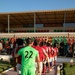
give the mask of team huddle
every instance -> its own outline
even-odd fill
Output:
[[[18,46],[15,50],[14,56],[16,57],[17,63],[16,67],[17,69],[18,74],[20,74],[20,69],[21,71],[21,75],[42,75],[43,72],[45,74],[47,72],[53,71],[52,70],[54,66],[55,65],[56,65],[57,58],[58,52],[57,44],[55,43],[52,45],[50,41],[46,39],[42,40],[38,39],[40,38],[35,38],[34,40],[31,38],[27,38],[26,41],[25,47],[23,44],[23,40],[22,39],[18,39],[16,43],[17,43]]]

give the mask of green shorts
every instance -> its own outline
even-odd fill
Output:
[[[21,70],[21,75],[35,75],[35,68],[24,68],[22,69]]]

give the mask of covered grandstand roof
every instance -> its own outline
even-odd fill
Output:
[[[75,23],[75,9],[66,9],[64,10],[50,10],[40,11],[36,11],[22,12],[14,12],[4,13],[0,13],[0,24],[7,25],[8,23],[8,15],[10,15],[10,25],[21,25],[30,24],[34,24],[34,12],[36,15],[36,24],[60,24],[64,23],[64,15],[66,14],[65,18],[65,22],[68,23]]]

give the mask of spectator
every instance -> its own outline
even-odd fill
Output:
[[[21,56],[20,56],[16,58],[16,60],[17,66],[16,64],[16,69],[19,75],[21,73],[20,69],[21,71]],[[17,53],[22,47],[23,49],[23,40],[19,38],[16,40],[16,44],[19,46],[17,47],[15,52]]]
[[[60,48],[59,53],[60,51],[60,56],[64,56],[64,42],[63,40],[60,44]]]
[[[1,54],[3,47],[3,45],[0,39],[0,54]]]

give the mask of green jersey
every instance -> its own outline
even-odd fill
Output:
[[[22,57],[22,63],[21,61],[22,67],[20,68],[30,68],[35,67],[35,59],[37,55],[38,57],[38,51],[33,48],[34,47],[28,46],[26,47],[25,47],[21,49],[18,51],[18,55],[21,55]]]

